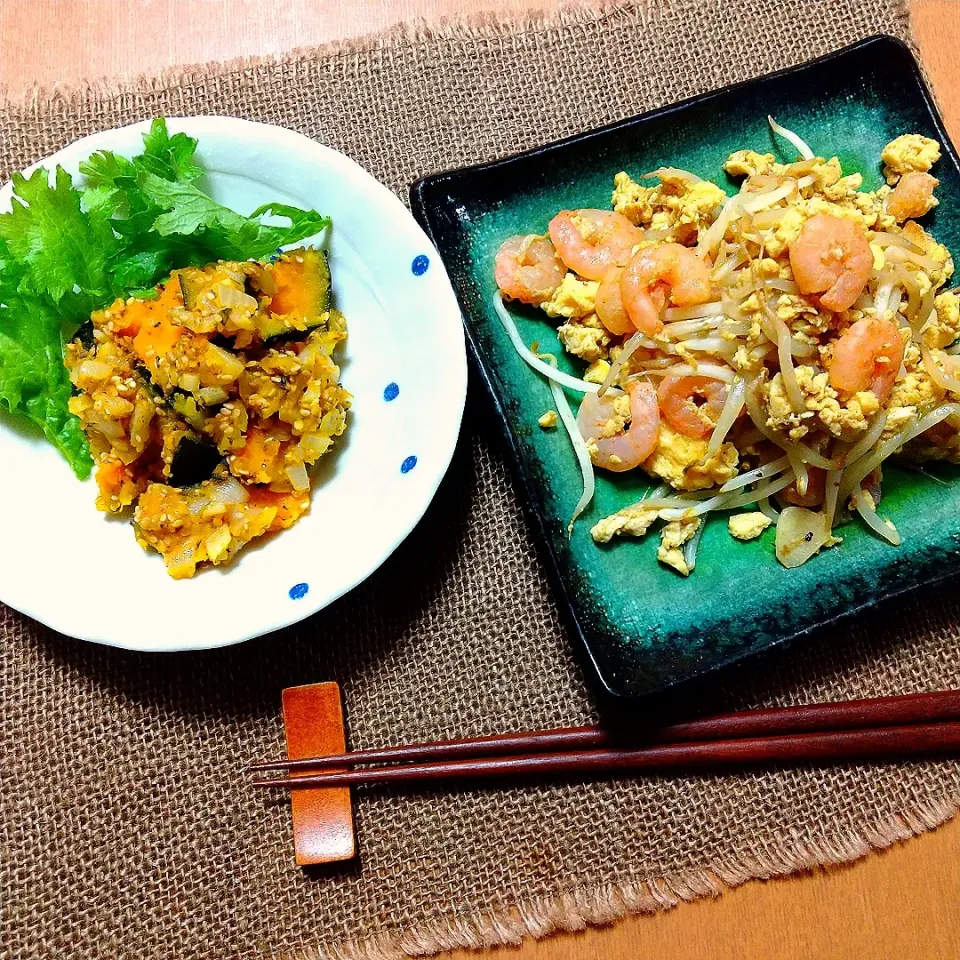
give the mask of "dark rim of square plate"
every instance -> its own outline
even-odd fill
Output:
[[[545,518],[537,507],[532,477],[520,453],[495,386],[483,363],[477,343],[465,315],[466,307],[460,291],[455,290],[462,311],[464,328],[473,366],[494,406],[509,453],[511,472],[523,492],[522,503],[529,522],[535,531],[542,553],[546,552],[548,573],[554,595],[559,599],[566,625],[574,636],[604,694],[615,704],[625,705],[642,698],[657,697],[669,689],[675,692],[746,660],[782,647],[827,625],[848,618],[878,602],[942,582],[955,574],[953,570],[916,584],[903,583],[885,591],[881,597],[864,600],[816,623],[779,637],[760,651],[745,651],[690,675],[677,683],[668,683],[641,693],[632,693],[612,686],[604,669],[598,661],[581,623],[547,530]],[[496,160],[424,176],[412,183],[409,189],[412,212],[439,251],[438,238],[429,214],[431,208],[426,196],[427,191],[464,175],[493,171],[523,159],[544,155],[655,119],[660,119],[729,94],[760,87],[769,81],[799,74],[874,46],[892,46],[905,55],[944,152],[959,169],[960,161],[913,51],[900,39],[887,34],[876,34],[814,59],[764,75],[717,89]]]

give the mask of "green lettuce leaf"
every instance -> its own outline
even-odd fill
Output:
[[[18,292],[26,270],[11,259],[9,247],[0,239],[0,406],[33,422],[61,452],[79,477],[84,478],[89,475],[92,463],[87,442],[79,422],[67,409],[71,386],[63,361],[62,316],[51,300]]]

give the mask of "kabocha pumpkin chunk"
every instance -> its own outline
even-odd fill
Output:
[[[200,564],[224,564],[253,539],[289,528],[309,509],[311,480],[308,470],[344,431],[351,397],[339,382],[340,372],[333,353],[346,336],[345,318],[330,307],[330,270],[325,254],[308,248],[289,252],[270,263],[226,261],[174,271],[151,298],[119,300],[94,316],[68,348],[66,362],[76,390],[70,408],[82,421],[96,459],[100,509],[116,514],[134,509],[134,529],[139,544],[162,555],[171,577],[192,577]]]
[[[323,251],[307,248],[284,253],[275,262],[267,264],[259,275],[252,278],[252,282],[261,293],[265,307],[258,320],[258,330],[264,341],[275,342],[280,338],[300,339],[310,331],[325,323],[330,304],[331,279],[328,259]]]

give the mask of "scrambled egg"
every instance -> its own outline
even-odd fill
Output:
[[[936,140],[917,134],[905,134],[896,138],[885,146],[881,153],[881,158],[885,165],[883,171],[888,184],[895,184],[902,175],[910,171],[928,172],[941,155],[940,146]]]
[[[583,379],[588,382],[599,384],[603,383],[610,369],[611,365],[607,360],[599,359],[589,364],[583,374]]]
[[[940,403],[944,396],[944,391],[934,383],[923,367],[919,349],[910,343],[906,348],[904,360],[906,375],[895,383],[886,407],[887,419],[881,439],[885,440],[902,430],[914,417],[927,413]]]
[[[685,560],[682,548],[696,533],[702,522],[700,518],[694,517],[671,521],[665,524],[661,531],[661,542],[658,548],[657,557],[659,561],[672,568],[684,576],[688,576],[693,568]]]
[[[783,167],[777,163],[773,154],[763,154],[750,150],[740,150],[731,154],[723,166],[725,171],[732,177],[743,177],[776,172]]]
[[[704,180],[694,184],[684,179],[664,175],[659,185],[648,188],[640,185],[622,171],[615,176],[612,203],[615,211],[621,213],[637,225],[648,226],[656,230],[680,230],[692,235],[711,224],[718,209],[728,199],[722,189],[710,181]]]
[[[934,300],[934,311],[924,328],[922,334],[923,343],[930,348],[943,348],[952,344],[960,335],[960,298],[955,292],[946,292],[937,296]]]
[[[728,529],[731,535],[738,540],[747,541],[759,537],[772,523],[771,519],[760,512],[748,512],[731,515],[728,521]]]
[[[925,256],[931,259],[936,265],[933,269],[926,271],[918,271],[915,275],[922,288],[921,275],[928,285],[939,286],[945,283],[954,273],[954,264],[950,253],[946,247],[936,241],[917,223],[911,221],[903,225],[902,236],[920,248]]]
[[[625,216],[635,224],[640,226],[648,224],[653,216],[653,199],[657,192],[657,188],[653,187],[648,188],[642,186],[631,178],[626,172],[621,171],[614,177],[614,188],[611,200],[614,211]]]
[[[547,411],[538,418],[538,423],[541,428],[546,429],[550,429],[555,428],[558,422],[558,415],[553,409]]]
[[[794,206],[785,211],[783,215],[773,227],[762,233],[766,255],[773,258],[782,256],[787,251],[789,246],[800,234],[805,218],[803,214]]]
[[[572,318],[558,328],[557,335],[567,352],[586,361],[591,362],[608,357],[611,338],[606,330],[599,322],[594,313],[582,318]]]
[[[788,398],[782,374],[778,373],[759,389],[768,414],[767,425],[772,429],[785,431],[792,440],[800,440],[810,432],[815,417],[833,435],[848,440],[865,431],[870,425],[870,418],[881,408],[878,399],[871,391],[858,392],[848,400],[841,402],[837,393],[830,385],[828,373],[818,373],[810,366],[802,365],[795,368],[798,385],[803,396],[805,408],[802,412],[795,412]]]
[[[616,535],[643,536],[657,519],[658,515],[658,510],[643,507],[642,503],[629,506],[614,514],[600,520],[590,531],[595,542],[608,542]]]
[[[736,475],[739,458],[736,448],[732,443],[724,443],[718,451],[706,460],[708,440],[688,437],[673,430],[668,424],[661,422],[657,449],[643,464],[644,469],[652,475],[662,479],[676,490],[694,491],[725,483]]]
[[[550,299],[541,304],[541,308],[549,317],[578,318],[586,317],[594,312],[594,305],[599,282],[581,280],[572,272],[568,272]]]

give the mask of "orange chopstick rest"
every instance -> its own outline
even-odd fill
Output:
[[[303,789],[290,791],[296,863],[302,866],[346,860],[355,856],[356,849],[350,790],[347,786],[319,789]],[[346,748],[341,698],[338,683],[329,682],[288,688],[281,691],[288,760],[344,753]]]

